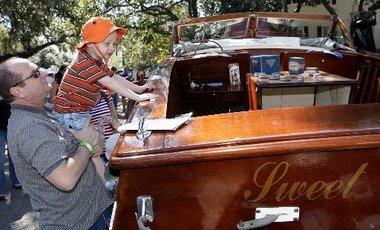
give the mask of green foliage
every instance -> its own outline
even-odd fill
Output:
[[[202,0],[198,2],[204,11],[206,15],[216,15],[229,13],[242,12],[252,12],[269,11],[267,12],[274,11],[280,11],[282,6],[280,0],[258,0],[254,1],[250,0],[220,0],[211,2],[206,0]]]
[[[166,36],[161,35],[152,33],[143,34],[138,32],[139,31],[133,32],[131,31],[125,39],[124,39],[122,52],[123,52],[124,63],[130,67],[140,69],[144,69],[151,68],[155,66],[165,60],[170,54],[170,38]]]
[[[66,21],[70,21],[70,25],[74,23],[74,19],[78,19],[72,15],[70,11],[71,8],[75,7],[76,1],[71,0],[63,1],[57,1],[43,0],[39,1],[21,0],[13,0],[9,1],[0,1],[0,20],[8,32],[8,37],[1,41],[10,44],[5,51],[18,51],[28,49],[41,44],[47,41],[50,41],[58,38],[68,32],[67,28],[60,26],[54,26],[55,24],[60,23],[61,20]]]
[[[30,58],[32,62],[33,62],[42,67],[47,69],[48,68],[53,65],[59,66],[63,65],[67,65],[71,62],[72,56],[70,53],[60,51],[57,46],[51,46],[49,47],[42,50],[42,51]]]
[[[11,43],[9,39],[9,35],[6,29],[3,25],[0,25],[0,51],[5,50],[6,50],[10,49],[11,45]]]

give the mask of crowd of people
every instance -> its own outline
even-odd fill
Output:
[[[131,82],[129,68],[125,69],[121,75],[113,68],[109,68],[108,61],[116,50],[118,43],[127,32],[124,28],[115,26],[108,17],[92,17],[82,27],[81,34],[82,40],[77,47],[77,55],[70,65],[61,67],[53,80],[48,85],[48,73],[38,66],[26,59],[15,57],[0,63],[1,126],[0,135],[0,200],[5,199],[3,167],[6,140],[8,148],[9,166],[12,182],[15,188],[22,188],[29,194],[32,207],[40,213],[39,222],[40,229],[108,229],[113,205],[112,186],[107,185],[104,173],[108,159],[105,155],[104,143],[109,136],[115,132],[120,124],[117,116],[114,95],[118,94],[137,102],[154,99],[158,96],[147,92],[155,87],[150,84],[139,85]],[[50,112],[45,106],[47,99],[52,105]]]

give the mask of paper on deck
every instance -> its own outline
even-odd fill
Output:
[[[173,118],[168,119],[164,118],[150,119],[148,118],[145,120],[144,127],[145,130],[156,131],[174,131],[183,124],[189,120],[192,115],[192,113],[187,113],[180,116]],[[121,126],[116,130],[119,132],[123,132],[131,130],[138,130],[138,121],[136,121],[131,123],[127,123]]]

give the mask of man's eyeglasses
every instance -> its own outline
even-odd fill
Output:
[[[32,78],[39,78],[41,74],[40,71],[41,70],[37,67],[35,71],[28,77],[20,81],[12,86],[13,87],[17,86],[23,82],[24,82],[29,79]]]

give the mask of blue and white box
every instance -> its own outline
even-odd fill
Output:
[[[261,73],[261,60],[260,56],[251,56],[250,59],[250,66],[251,72],[252,74],[257,73]]]
[[[275,73],[279,73],[280,71],[280,59],[279,55],[259,55],[255,56],[251,56],[250,59],[250,63],[251,73],[258,73],[256,72],[270,74]]]
[[[288,65],[289,71],[289,73],[293,75],[298,75],[304,73],[305,65],[305,59],[301,57],[291,57],[290,56]]]

